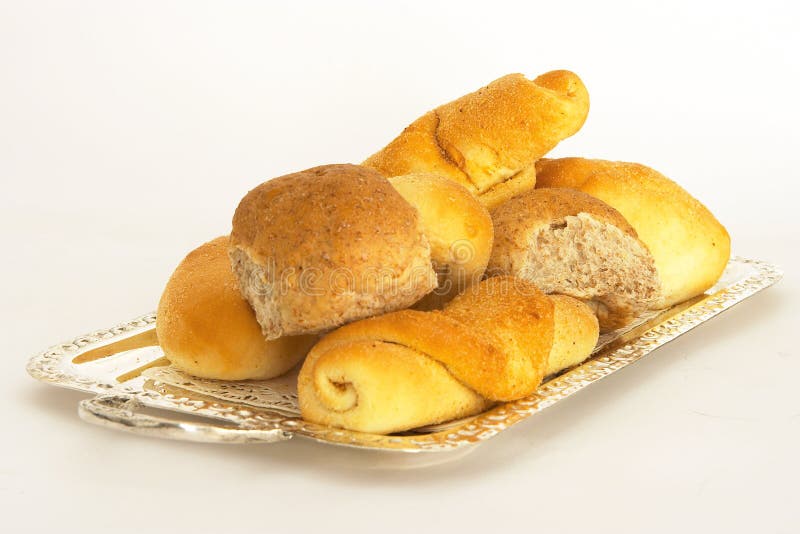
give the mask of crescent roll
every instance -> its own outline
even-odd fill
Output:
[[[576,301],[574,307],[558,305],[530,283],[511,277],[498,277],[485,280],[455,298],[441,311],[403,310],[349,324],[328,334],[311,349],[298,377],[299,406],[304,419],[320,424],[376,433],[392,433],[480,413],[496,402],[513,400],[533,394],[546,374],[552,373],[551,362],[567,362],[586,358],[597,340],[596,320],[586,306]],[[587,352],[582,354],[558,352],[573,346],[571,340],[562,339],[566,331],[563,325],[576,320],[596,327],[575,330],[577,336],[584,336],[573,345]],[[557,330],[560,336],[555,344]]]
[[[567,70],[550,71],[530,81],[523,74],[510,74],[491,82],[488,86],[439,107],[417,119],[383,149],[369,157],[363,164],[377,170],[387,177],[422,172],[439,174],[461,184],[474,194],[488,207],[492,207],[520,192],[534,186],[536,180],[534,163],[562,140],[577,132],[587,117],[589,106],[588,92],[578,76]]]

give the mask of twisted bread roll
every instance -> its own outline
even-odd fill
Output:
[[[559,293],[586,300],[596,309],[602,329],[607,330],[624,325],[649,306],[656,296],[659,284],[653,260],[647,248],[637,237],[636,232],[619,212],[596,198],[575,190],[554,188],[530,190],[504,203],[492,212],[495,230],[495,243],[488,269],[489,275],[510,274],[534,283],[546,293]]]
[[[230,256],[243,296],[250,302],[267,340],[291,335],[323,332],[350,321],[410,306],[436,287],[437,279],[431,263],[430,248],[417,212],[377,171],[354,165],[325,165],[270,180],[250,191],[236,209],[230,243]]]
[[[282,374],[296,365],[305,355],[315,340],[315,336],[284,337],[271,341],[265,341],[253,311],[240,294],[228,257],[228,237],[224,236],[211,241],[190,252],[177,268],[169,280],[160,300],[157,313],[156,328],[159,344],[170,362],[179,369],[199,377],[227,380],[268,379]]]
[[[431,248],[431,259],[438,278],[438,288],[414,305],[415,309],[439,309],[448,301],[471,285],[478,283],[484,274],[491,253],[493,241],[493,227],[492,220],[487,210],[466,188],[441,176],[433,174],[413,174],[389,178],[390,182],[406,201],[417,209],[423,229]]]
[[[537,165],[539,180],[537,187],[565,187],[580,190],[605,202],[619,211],[636,231],[639,237],[647,246],[653,256],[660,280],[659,297],[652,302],[652,308],[664,308],[702,293],[713,285],[722,274],[730,255],[730,239],[726,230],[708,209],[677,184],[653,169],[640,164],[576,158],[541,160]]]
[[[443,312],[400,311],[352,323],[329,333],[312,348],[300,372],[298,383],[299,404],[303,418],[320,424],[376,433],[391,433],[480,413],[494,402],[513,400],[533,393],[555,363],[586,358],[597,339],[597,331],[582,327],[576,331],[575,345],[564,335],[570,323],[591,324],[593,316],[586,306],[576,302],[574,306],[556,304],[531,284],[511,277],[489,278],[453,299]],[[587,351],[578,356],[572,346]],[[554,345],[556,330],[560,338]]]
[[[536,180],[534,163],[562,140],[576,133],[584,123],[589,109],[588,92],[578,76],[568,71],[550,71],[531,81],[521,74],[511,74],[494,81],[484,88],[441,106],[419,118],[384,148],[363,162],[389,177],[419,172],[440,174],[466,187],[487,206],[491,207],[534,185]]]

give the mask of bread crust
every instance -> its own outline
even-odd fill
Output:
[[[156,328],[159,343],[166,356],[174,366],[192,375],[207,378],[226,380],[266,379],[280,375],[292,368],[303,358],[315,340],[315,336],[286,337],[271,341],[265,340],[253,311],[240,293],[228,259],[228,236],[223,236],[208,242],[189,253],[172,274],[161,297],[157,311]]]
[[[534,163],[562,140],[576,133],[584,123],[589,109],[588,92],[579,77],[570,71],[550,71],[531,81],[521,74],[509,74],[476,91],[439,107],[416,120],[383,149],[367,159],[364,164],[390,176],[421,172],[437,173],[465,186],[489,207],[495,206],[519,192],[533,186],[535,179]]]
[[[234,216],[231,237],[231,259],[245,297],[252,305],[266,337],[272,339],[286,335],[321,332],[356,319],[407,307],[435,288],[436,276],[431,264],[430,248],[416,210],[377,171],[356,165],[325,165],[270,180],[250,191],[241,201]]]
[[[473,193],[477,195],[477,190],[466,174],[448,158],[446,154],[436,141],[440,120],[436,111],[430,111],[417,119],[404,129],[401,134],[380,151],[374,154],[364,161],[363,165],[374,169],[388,177],[419,173],[430,173],[444,176],[465,187]]]
[[[532,283],[513,276],[497,276],[485,280],[454,298],[445,308],[443,313],[485,339],[508,359],[507,370],[500,375],[485,378],[493,381],[491,395],[484,395],[493,400],[513,400],[533,393],[545,375],[548,356],[552,345],[554,332],[554,306],[551,300]],[[452,343],[448,337],[444,335],[442,343]],[[473,381],[484,380],[476,376]],[[525,372],[519,373],[522,368]]]
[[[431,258],[439,279],[439,287],[415,305],[416,309],[439,309],[457,294],[480,281],[486,269],[492,249],[494,232],[492,220],[486,208],[463,186],[442,176],[428,173],[419,173],[393,177],[388,180],[407,201],[417,209],[422,223],[424,232],[431,247]]]
[[[549,295],[554,305],[554,334],[552,347],[548,360],[546,375],[552,375],[581,363],[590,356],[599,339],[599,322],[591,308],[581,301],[565,295]]]
[[[543,159],[537,165],[537,188],[566,187],[577,189],[604,201],[619,211],[636,230],[639,237],[648,247],[653,256],[661,283],[661,294],[653,303],[653,308],[664,308],[703,293],[719,279],[730,257],[730,238],[726,230],[707,208],[676,183],[655,170],[641,164],[577,158]]]
[[[548,224],[553,221],[562,219],[567,216],[586,213],[591,215],[595,218],[615,226],[632,237],[637,238],[637,233],[621,213],[609,205],[587,194],[572,189],[560,188],[548,188],[529,191],[514,198],[491,211],[491,215],[496,227],[501,225],[504,231],[503,239],[507,239],[519,230],[527,230],[534,226]]]

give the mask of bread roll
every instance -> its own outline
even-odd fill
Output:
[[[562,140],[576,133],[584,123],[589,109],[589,95],[578,76],[568,71],[551,71],[529,81],[523,74],[509,74],[474,92],[441,106],[419,118],[383,149],[367,159],[364,164],[388,176],[427,172],[442,175],[466,187],[488,207],[496,205],[519,192],[533,187],[536,181],[534,163]]]
[[[710,288],[720,277],[730,257],[730,239],[728,233],[708,209],[677,184],[653,169],[640,164],[576,158],[541,160],[537,165],[539,180],[537,187],[567,187],[577,189],[604,201],[619,211],[634,228],[653,256],[661,283],[659,297],[652,303],[654,308],[664,308],[698,295]]]
[[[430,248],[416,210],[377,171],[354,165],[327,165],[273,179],[252,190],[243,198],[234,215],[230,246],[231,261],[243,295],[251,303],[267,340],[290,335],[322,332],[351,321],[410,306],[436,287],[437,279],[431,263]]]
[[[553,343],[549,357],[546,375],[551,375],[579,364],[589,357],[597,342],[599,335],[599,327],[598,320],[591,308],[579,300],[563,295],[549,295],[554,305],[554,334]]]
[[[461,378],[480,394],[488,399],[506,401],[524,397],[534,392],[545,375],[554,334],[554,307],[552,301],[535,286],[521,279],[508,276],[502,276],[487,279],[454,298],[444,309],[443,314],[457,321],[473,334],[485,339],[493,350],[502,354],[507,361],[502,368],[494,369],[488,364],[492,359],[472,356],[466,357],[471,374]],[[448,336],[443,336],[443,342],[453,342]],[[452,363],[445,362],[451,370],[456,366]],[[465,358],[463,351],[459,359]]]
[[[495,243],[487,271],[491,275],[510,274],[532,282],[546,293],[558,293],[590,301],[597,312],[601,327],[606,331],[621,326],[649,307],[656,295],[659,284],[653,260],[647,248],[637,237],[636,232],[619,212],[601,201],[584,193],[568,189],[533,189],[517,196],[492,211],[495,231]]]
[[[395,188],[419,213],[423,228],[431,247],[431,256],[434,268],[438,276],[438,287],[415,305],[415,309],[439,309],[448,301],[471,285],[479,283],[484,273],[492,250],[493,238],[493,223],[487,210],[466,188],[441,176],[433,174],[411,174],[388,179]]]
[[[565,336],[556,346],[571,351],[569,355],[554,353],[555,303],[531,284],[511,277],[499,277],[486,280],[453,299],[445,310],[428,312],[405,310],[352,323],[330,333],[312,348],[299,374],[298,397],[303,419],[320,424],[365,432],[392,433],[480,413],[497,401],[513,400],[533,393],[550,367],[550,361],[575,360],[589,355],[577,355],[575,347],[593,347],[598,336],[587,328],[576,329],[575,346]],[[562,321],[568,322],[572,307],[561,305]]]
[[[169,280],[160,300],[157,313],[156,328],[159,343],[169,361],[176,367],[198,377],[227,380],[266,379],[280,375],[292,368],[303,358],[315,340],[314,336],[285,337],[271,341],[265,341],[253,311],[240,294],[228,259],[228,236],[215,239],[190,252],[177,268]]]

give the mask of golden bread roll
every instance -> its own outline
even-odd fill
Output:
[[[231,261],[243,295],[250,302],[267,340],[291,335],[322,332],[354,320],[408,307],[436,287],[437,278],[431,263],[430,248],[417,212],[382,175],[371,169],[353,165],[325,165],[271,180],[250,191],[240,203],[234,215],[230,246]]]
[[[575,361],[579,356],[566,337],[557,345],[571,351],[568,357],[553,353],[554,332],[556,327],[555,303],[529,283],[509,277],[487,279],[453,299],[444,311],[405,310],[348,324],[328,334],[311,349],[298,377],[298,398],[303,419],[320,424],[376,433],[392,433],[480,413],[497,401],[513,400],[534,393],[548,369],[550,359]],[[597,340],[596,332],[582,326],[576,332],[576,347],[593,347]],[[570,321],[571,307],[561,306],[562,321]]]
[[[590,307],[578,300],[564,295],[549,295],[554,305],[554,339],[548,362],[546,375],[551,375],[580,363],[589,357],[597,342],[599,335],[599,326],[597,318]]]
[[[537,162],[538,187],[566,187],[580,190],[601,200],[617,209],[634,228],[653,256],[661,283],[659,296],[653,303],[653,308],[664,308],[703,293],[719,279],[730,257],[730,239],[726,230],[706,207],[673,181],[652,169],[641,164],[577,158],[562,158]]]
[[[501,276],[487,279],[454,298],[444,309],[443,314],[457,321],[471,332],[484,339],[508,361],[503,368],[494,370],[489,364],[493,359],[477,358],[469,363],[484,372],[488,369],[490,373],[484,377],[472,370],[474,378],[466,382],[482,396],[492,400],[513,400],[533,393],[545,375],[554,333],[554,307],[552,301],[534,285],[515,277]],[[453,342],[448,336],[443,336],[445,342]],[[449,368],[453,369],[453,364],[447,363]]]
[[[226,380],[267,379],[280,375],[292,368],[303,358],[315,340],[315,336],[284,337],[271,341],[265,340],[253,311],[239,292],[228,256],[228,237],[224,236],[206,243],[188,254],[176,269],[169,280],[160,300],[157,312],[156,327],[159,344],[170,362],[176,367],[198,377]]]
[[[309,421],[328,426],[336,426],[364,432],[389,433],[440,422],[481,412],[491,403],[457,378],[441,360],[456,362],[461,354],[450,345],[455,343],[464,348],[464,354],[480,354],[489,360],[495,355],[482,339],[471,336],[456,323],[437,312],[404,310],[348,324],[328,334],[311,349],[298,377],[298,399],[302,417]],[[463,361],[462,368],[470,362]]]
[[[507,201],[492,211],[495,231],[495,242],[487,272],[491,275],[513,275],[535,283],[544,293],[558,293],[585,300],[595,309],[604,331],[623,325],[648,308],[657,295],[659,283],[653,259],[647,248],[637,237],[637,233],[619,212],[596,198],[576,190],[552,188],[529,190]]]
[[[390,183],[418,211],[425,234],[430,244],[432,261],[439,280],[438,287],[414,306],[418,309],[437,309],[469,286],[480,282],[485,270],[491,253],[493,240],[493,224],[488,211],[466,188],[441,176],[433,174],[412,174],[389,178]]]
[[[546,73],[531,81],[521,74],[507,75],[476,91],[426,113],[410,125],[395,139],[380,151],[368,158],[364,163],[387,176],[426,172],[442,175],[464,186],[479,198],[486,206],[491,207],[535,185],[535,162],[565,138],[577,132],[585,121],[589,107],[588,92],[578,76],[568,71],[559,70]]]

